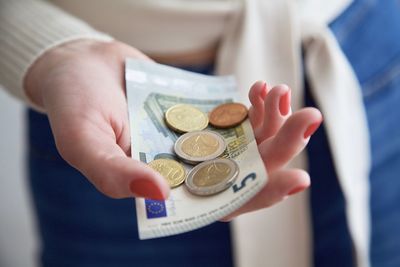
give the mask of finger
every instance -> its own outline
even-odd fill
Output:
[[[124,113],[118,116],[119,118],[120,116],[121,120],[117,122],[116,120],[115,123],[112,119],[110,122],[112,127],[115,133],[116,141],[118,145],[124,152],[128,157],[131,155],[131,142],[130,137],[129,120],[128,116],[126,112],[121,112]]]
[[[249,110],[249,118],[253,128],[257,128],[262,123],[264,115],[264,111],[263,108],[264,104],[264,100],[267,94],[267,86],[266,82],[262,81],[257,81],[257,82],[253,84],[249,92],[249,99],[252,105]]]
[[[258,194],[242,207],[237,210],[223,219],[223,221],[230,221],[235,217],[241,214],[257,210],[264,208],[269,207],[283,200],[289,196],[305,190],[310,184],[310,178],[307,172],[299,169],[290,169],[286,170],[281,170],[274,172],[269,175],[269,180],[267,184]]]
[[[264,104],[264,119],[261,127],[260,127],[255,131],[255,135],[258,143],[260,143],[266,139],[276,134],[285,121],[290,115],[290,104],[291,92],[290,88],[286,85],[278,85],[271,89],[271,90],[266,97]]]
[[[164,199],[168,197],[169,191],[169,186],[162,176],[141,162],[128,158],[122,148],[117,145],[114,133],[110,126],[105,123],[96,122],[92,124],[90,122],[80,123],[77,131],[76,127],[71,127],[71,130],[66,129],[62,132],[55,130],[55,134],[57,146],[63,158],[87,177],[99,191],[112,198],[139,197],[143,197],[153,199]]]
[[[301,152],[308,142],[310,137],[318,128],[322,121],[322,116],[319,110],[312,108],[305,108],[290,116],[275,136],[264,141],[259,146],[259,151],[268,171],[271,172],[286,165],[291,159]]]

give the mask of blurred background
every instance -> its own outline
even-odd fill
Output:
[[[1,131],[0,136],[0,267],[35,267],[35,254],[37,246],[37,240],[35,234],[34,218],[30,202],[30,196],[27,188],[27,180],[25,176],[25,163],[24,159],[25,155],[25,126],[24,122],[25,116],[25,111],[22,104],[9,96],[5,91],[0,88],[0,127]]]

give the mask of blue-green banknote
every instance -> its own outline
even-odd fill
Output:
[[[179,135],[168,128],[164,120],[164,113],[170,107],[179,103],[184,103],[192,105],[207,113],[219,104],[233,101],[246,103],[246,99],[238,99],[238,90],[234,77],[229,76],[219,77],[202,75],[151,62],[131,59],[127,59],[125,74],[131,134],[132,157],[145,163],[161,158],[176,158],[173,151],[173,146]],[[136,198],[136,208],[140,240],[167,236],[187,232],[210,224],[228,215],[243,205],[265,186],[268,180],[265,168],[259,153],[250,122],[246,120],[240,125],[230,129],[219,130],[212,128],[207,129],[220,133],[224,138],[228,147],[222,156],[236,160],[240,168],[239,176],[234,184],[228,189],[218,194],[204,197],[191,194],[184,185],[171,189],[170,197],[165,201],[159,201],[140,198]],[[183,164],[188,171],[192,166]]]

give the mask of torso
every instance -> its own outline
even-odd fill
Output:
[[[213,62],[218,49],[218,44],[224,30],[226,19],[237,10],[242,0],[210,0],[206,1],[190,0],[167,0],[163,1],[141,0],[127,1],[117,0],[113,1],[99,0],[88,0],[84,1],[74,0],[50,0],[55,4],[73,15],[87,22],[95,28],[111,35],[117,39],[138,49],[160,63],[176,65],[204,65]]]

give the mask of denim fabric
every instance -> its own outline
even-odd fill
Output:
[[[400,101],[400,0],[355,0],[352,5],[331,24],[331,28],[336,36],[343,50],[353,67],[362,87],[363,98],[367,115],[371,141],[372,161],[372,167],[370,175],[370,186],[371,190],[370,207],[372,228],[370,257],[373,267],[400,267],[400,138],[400,114],[396,106]],[[312,179],[311,201],[314,238],[314,266],[355,266],[352,251],[352,245],[345,218],[345,203],[333,167],[323,127],[313,137],[308,147],[308,151],[310,159],[310,172]],[[313,104],[311,95],[307,92],[305,101],[309,104]]]
[[[139,267],[180,266],[232,266],[231,242],[229,224],[225,223],[215,223],[207,227],[185,234],[170,237],[140,241],[137,233],[136,216],[133,199],[113,200],[99,193],[81,174],[66,163],[57,152],[47,118],[31,110],[28,112],[29,124],[29,179],[36,211],[42,246],[40,253],[40,260],[43,266],[48,267]],[[209,67],[192,69],[206,74],[211,72],[213,68]]]

